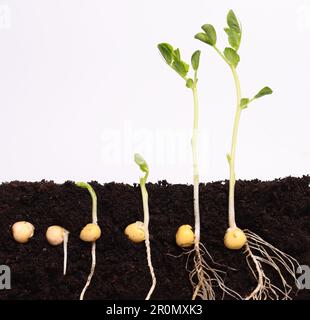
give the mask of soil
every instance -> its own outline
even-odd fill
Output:
[[[0,299],[78,299],[90,271],[91,259],[91,244],[80,242],[79,235],[81,228],[91,220],[91,198],[86,190],[78,188],[71,182],[60,184],[44,181],[34,183],[24,182],[3,183],[0,188],[0,263],[10,267],[12,278],[12,290],[0,290]],[[84,299],[144,299],[151,285],[151,280],[147,266],[144,243],[132,244],[123,233],[124,227],[137,220],[143,220],[141,197],[139,185],[109,183],[102,185],[92,182],[98,198],[98,221],[102,229],[102,237],[97,242],[97,267],[91,284]],[[278,248],[295,257],[301,264],[310,265],[310,176],[299,178],[288,177],[284,179],[264,182],[258,180],[248,181],[238,181],[236,185],[236,211],[239,227],[250,229]],[[183,224],[193,224],[192,185],[169,184],[165,180],[155,184],[148,184],[150,212],[150,229],[153,263],[158,281],[152,299],[190,299],[192,292],[186,269],[187,255],[178,256],[184,251],[175,245],[175,234],[177,227]],[[215,261],[231,268],[221,267],[227,272],[226,284],[244,296],[255,286],[255,282],[247,267],[243,251],[228,251],[223,245],[223,234],[227,227],[227,203],[228,181],[200,184],[201,228],[202,243],[208,248]],[[55,224],[63,226],[70,231],[68,250],[68,269],[66,277],[62,276],[63,258],[62,246],[52,247],[45,241],[45,232],[48,227]],[[12,238],[10,229],[13,223],[20,220],[26,220],[34,224],[36,228],[34,237],[26,244],[22,245],[15,242]],[[294,299],[310,299],[310,290],[301,290],[293,294]],[[271,280],[279,284],[279,278],[270,270],[266,269]]]

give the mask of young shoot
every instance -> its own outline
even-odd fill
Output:
[[[188,225],[184,225],[179,228],[176,235],[176,241],[179,246],[188,247],[193,243],[195,248],[189,252],[194,252],[194,268],[190,273],[190,281],[193,287],[193,292],[192,299],[200,298],[206,300],[215,300],[214,286],[218,287],[227,293],[235,297],[240,296],[225,286],[223,278],[224,272],[211,267],[206,261],[204,256],[208,256],[213,263],[213,259],[205,247],[201,244],[200,235],[200,228],[199,195],[199,181],[198,158],[198,123],[199,111],[197,87],[198,77],[198,71],[200,59],[200,51],[198,50],[193,53],[191,57],[191,66],[193,70],[193,78],[188,77],[190,67],[188,63],[184,62],[181,58],[181,54],[179,49],[174,49],[173,46],[167,43],[159,43],[158,48],[163,58],[168,65],[181,76],[185,83],[186,87],[192,91],[193,99],[193,122],[191,142],[193,167],[193,194],[194,216],[195,221],[194,236],[192,233],[192,228]]]
[[[63,244],[64,258],[63,271],[63,275],[66,275],[67,265],[67,249],[69,233],[67,230],[62,227],[57,225],[53,225],[48,228],[46,232],[46,238],[50,245],[55,246],[59,246],[57,245]]]
[[[146,183],[149,173],[149,168],[146,162],[143,157],[139,154],[135,154],[134,159],[136,163],[140,168],[140,170],[144,173],[144,177],[140,177],[140,186],[142,197],[144,217],[144,221],[143,223],[145,243],[147,256],[147,260],[152,280],[152,284],[150,289],[145,299],[145,300],[149,300],[156,286],[156,278],[151,258],[151,251],[149,235],[149,214],[148,197],[148,193],[146,187]],[[139,224],[139,225],[141,228],[141,224]]]
[[[235,216],[235,185],[236,181],[235,174],[235,161],[238,131],[241,113],[255,100],[264,96],[272,94],[272,90],[268,87],[261,89],[256,95],[251,98],[243,97],[241,91],[241,87],[237,71],[237,67],[240,61],[240,57],[238,51],[240,46],[242,35],[242,28],[234,12],[230,10],[227,16],[227,26],[224,30],[228,37],[229,46],[225,48],[223,52],[216,46],[217,36],[215,29],[212,25],[206,24],[201,27],[203,32],[196,34],[195,38],[211,46],[229,67],[233,76],[236,92],[236,109],[233,127],[231,146],[230,152],[227,156],[230,172],[228,208],[228,221],[229,227],[226,232],[224,238],[224,244],[228,249],[237,250],[245,247],[245,252],[247,256],[247,263],[257,282],[257,286],[245,299],[265,299],[269,298],[274,299],[289,299],[292,288],[287,282],[284,276],[285,273],[293,277],[294,282],[296,282],[295,269],[299,264],[296,260],[273,246],[249,230],[242,230],[237,226]],[[264,263],[274,268],[279,275],[282,283],[282,288],[276,287],[265,274],[263,267]]]
[[[96,240],[100,238],[101,234],[101,230],[97,223],[97,197],[95,192],[91,185],[87,183],[81,182],[77,182],[76,185],[82,188],[87,189],[91,196],[92,202],[92,223],[87,224],[82,230],[80,234],[80,240],[88,242],[92,242],[92,250],[91,248],[92,260],[91,269],[86,283],[80,295],[80,300],[84,300],[84,295],[91,282],[91,280],[94,274],[96,263]]]

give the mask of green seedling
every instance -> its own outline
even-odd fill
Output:
[[[173,46],[167,43],[162,43],[157,46],[160,52],[165,61],[172,69],[178,73],[185,82],[186,87],[192,91],[194,108],[193,124],[191,142],[192,150],[193,172],[193,193],[194,215],[195,222],[194,239],[194,249],[189,252],[194,252],[194,268],[190,273],[190,281],[193,287],[193,293],[192,297],[193,301],[197,297],[206,300],[215,300],[215,294],[214,287],[219,287],[220,289],[234,297],[239,298],[240,296],[235,292],[225,286],[223,277],[224,272],[215,268],[214,268],[207,263],[204,257],[209,257],[213,263],[213,260],[205,246],[201,243],[200,232],[201,227],[200,222],[199,195],[199,182],[198,155],[197,144],[198,140],[199,108],[197,87],[198,79],[198,71],[200,59],[200,50],[196,51],[192,54],[191,61],[191,66],[193,70],[193,78],[189,77],[188,75],[190,68],[189,64],[183,61],[179,49],[174,49]],[[179,228],[179,232],[177,234],[177,243],[182,241],[182,233],[179,241],[179,234],[184,229],[188,234],[190,226],[188,225],[184,225]]]
[[[238,229],[235,218],[235,160],[237,140],[240,117],[243,110],[247,109],[249,105],[257,99],[273,93],[269,87],[262,88],[256,95],[251,98],[243,97],[241,91],[241,87],[237,71],[237,67],[240,61],[240,57],[238,51],[240,46],[242,35],[242,28],[234,12],[230,10],[227,16],[227,26],[224,30],[228,37],[229,46],[225,48],[223,52],[216,46],[217,40],[217,35],[214,27],[208,23],[202,26],[203,32],[196,34],[195,38],[211,46],[220,56],[230,69],[234,80],[236,92],[236,110],[233,128],[231,147],[230,153],[227,156],[230,172],[228,211],[228,221],[229,227],[226,232],[224,239],[225,246],[230,249],[240,249],[244,247],[248,265],[253,275],[257,281],[257,285],[253,291],[245,299],[290,299],[290,295],[292,288],[287,282],[284,276],[285,272],[293,277],[294,282],[296,282],[295,270],[298,263],[294,258],[281,251],[270,244],[251,231]],[[264,263],[274,268],[279,275],[282,283],[282,288],[276,287],[265,274],[263,267]]]
[[[80,295],[80,300],[84,300],[84,295],[90,284],[95,271],[96,263],[96,240],[100,238],[101,234],[100,228],[97,222],[97,197],[95,192],[91,185],[87,183],[81,182],[77,182],[76,185],[82,188],[87,189],[91,196],[92,202],[92,223],[87,224],[82,230],[80,234],[80,239],[83,241],[92,243],[92,247],[91,251],[92,259],[91,269],[86,283]]]
[[[156,286],[156,278],[154,270],[152,263],[151,255],[151,251],[149,235],[149,212],[148,197],[148,193],[146,187],[146,183],[149,173],[149,168],[146,162],[143,157],[139,154],[135,154],[134,157],[135,162],[140,168],[140,170],[144,173],[144,177],[140,177],[140,186],[142,197],[143,208],[144,216],[143,226],[144,230],[144,238],[146,249],[148,266],[149,268],[152,280],[152,285],[145,299],[145,300],[149,300]]]

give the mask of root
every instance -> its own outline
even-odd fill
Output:
[[[216,286],[223,292],[222,300],[226,294],[236,299],[242,299],[242,297],[236,292],[226,286],[224,282],[224,279],[227,273],[219,269],[213,267],[207,263],[204,257],[205,256],[210,260],[212,264],[220,265],[215,263],[212,257],[206,248],[200,243],[196,243],[194,249],[190,251],[188,256],[187,265],[191,253],[195,253],[194,260],[194,269],[190,273],[189,277],[194,291],[193,290],[192,300],[194,300],[198,297],[204,300],[216,300],[216,295],[214,289]]]
[[[67,256],[68,256],[67,252],[68,240],[69,236],[69,232],[66,230],[64,230],[64,238],[63,243],[64,257],[63,274],[64,275],[66,275],[67,265]]]
[[[96,260],[96,241],[92,242],[92,261],[91,270],[86,283],[80,295],[80,300],[82,300],[84,299],[84,295],[86,291],[89,286],[95,270]]]
[[[146,242],[145,240],[147,255],[147,260],[151,276],[152,280],[152,285],[145,299],[146,300],[150,300],[152,294],[156,286],[156,278],[154,270],[151,259],[151,255],[150,244],[149,237],[147,237]]]
[[[285,278],[284,273],[286,273],[292,277],[295,283],[297,283],[296,273],[296,269],[299,265],[298,260],[276,248],[264,240],[254,233],[248,230],[244,230],[247,238],[246,248],[245,250],[247,263],[254,277],[257,281],[257,286],[244,300],[265,300],[269,299],[274,300],[291,300],[290,294],[291,294],[293,288],[290,286]],[[278,287],[272,283],[270,279],[266,275],[263,268],[263,264],[271,266],[277,273],[281,279],[282,287]]]

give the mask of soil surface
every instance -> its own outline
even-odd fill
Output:
[[[80,241],[79,233],[83,226],[91,221],[91,199],[87,191],[77,187],[71,182],[60,184],[44,181],[35,183],[23,182],[4,183],[0,187],[0,265],[7,265],[11,268],[12,290],[0,290],[0,299],[78,299],[89,273],[91,264],[91,244]],[[132,244],[123,233],[124,227],[137,220],[143,220],[143,212],[139,185],[109,183],[102,185],[92,182],[98,198],[98,221],[102,229],[102,236],[97,242],[97,267],[91,284],[84,299],[144,299],[151,285],[151,280],[146,261],[145,244]],[[267,182],[255,181],[238,181],[236,187],[236,214],[239,227],[251,230],[281,250],[295,257],[301,264],[310,265],[310,176],[299,178],[288,178]],[[152,299],[191,299],[192,290],[186,269],[187,255],[178,256],[184,251],[175,245],[175,232],[181,224],[193,224],[192,186],[171,184],[162,181],[155,184],[148,184],[150,213],[150,230],[153,262],[158,282]],[[223,236],[227,226],[227,203],[228,181],[200,184],[201,228],[201,241],[208,249],[215,261],[223,265],[222,269],[227,272],[226,284],[244,296],[255,287],[255,282],[246,264],[245,256],[242,251],[228,251],[223,245]],[[48,227],[55,224],[60,225],[70,231],[68,250],[68,269],[66,277],[62,276],[63,260],[62,246],[52,247],[45,241],[45,232]],[[27,220],[35,225],[35,234],[29,243],[22,245],[15,242],[11,235],[11,225],[18,220]],[[293,293],[293,299],[310,299],[310,290],[302,290]],[[266,267],[266,274],[278,285],[279,279],[274,272]],[[193,265],[190,258],[189,268]]]

